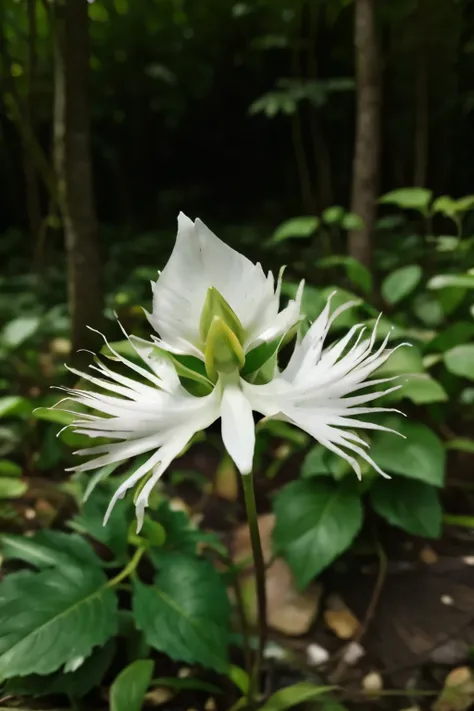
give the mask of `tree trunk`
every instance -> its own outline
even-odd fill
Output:
[[[37,63],[37,54],[36,50],[37,40],[36,0],[27,0],[28,38],[27,83],[25,102],[25,119],[29,124],[32,134],[35,135],[35,122],[33,112],[35,101],[35,83]],[[39,237],[41,226],[41,210],[38,177],[28,144],[23,141],[23,159],[26,188],[26,199],[30,232],[36,244]]]
[[[428,63],[426,0],[419,0],[418,9],[418,17],[417,56],[415,82],[415,132],[414,155],[414,186],[425,187],[427,178],[428,156],[429,114],[428,79]]]
[[[96,345],[98,340],[87,330],[88,325],[97,327],[102,321],[103,303],[101,268],[98,244],[98,229],[93,198],[88,93],[89,60],[88,7],[87,0],[56,0],[54,12],[55,67],[54,135],[55,153],[55,164],[58,181],[58,189],[65,233],[68,279],[68,296],[71,319],[72,343],[73,352]]]
[[[373,235],[375,222],[378,184],[380,132],[380,83],[379,62],[375,22],[375,10],[376,0],[355,0],[355,28],[354,37],[355,49],[357,104],[356,111],[356,132],[352,187],[351,211],[360,216],[364,224],[363,229],[351,231],[349,235],[349,254],[368,267],[372,258]]]

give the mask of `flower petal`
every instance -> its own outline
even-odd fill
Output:
[[[223,391],[221,405],[221,420],[222,438],[227,451],[242,474],[249,474],[252,470],[255,442],[255,426],[251,406],[238,384],[225,385]]]

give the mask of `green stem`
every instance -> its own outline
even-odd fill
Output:
[[[463,515],[447,514],[443,514],[443,521],[445,524],[458,526],[468,528],[474,528],[474,516]]]
[[[265,573],[265,565],[258,525],[258,521],[253,480],[253,474],[242,476],[246,510],[250,534],[255,573],[258,610],[258,620],[259,642],[253,668],[249,692],[249,699],[250,703],[256,700],[259,690],[260,674],[266,640],[267,605],[266,600]]]
[[[136,569],[142,557],[145,552],[146,548],[140,546],[135,552],[133,556],[126,566],[122,570],[119,574],[108,582],[107,587],[113,587],[117,586],[120,582],[131,575]]]

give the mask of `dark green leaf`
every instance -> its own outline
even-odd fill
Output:
[[[60,666],[80,657],[87,657],[95,646],[104,644],[117,631],[117,602],[115,594],[107,585],[107,579],[102,571],[93,567],[74,568],[67,566],[61,569],[47,570],[36,574],[9,576],[0,586],[0,677],[7,678],[32,674],[48,674],[57,670]]]
[[[387,303],[396,304],[410,294],[416,288],[420,281],[422,276],[422,268],[418,265],[409,265],[396,270],[387,276],[382,283],[381,290],[383,297]]]
[[[362,507],[358,493],[354,488],[317,478],[316,479],[295,481],[284,487],[274,498],[274,510],[276,514],[276,523],[273,533],[273,541],[275,552],[282,555],[288,563],[294,575],[299,589],[303,588],[349,546],[359,531],[362,521]]]
[[[7,417],[21,416],[24,414],[28,414],[31,409],[29,402],[26,398],[18,396],[5,396],[0,398],[0,418]]]
[[[110,711],[141,711],[145,696],[153,676],[154,662],[151,660],[137,660],[132,663],[123,670],[117,677],[111,686],[110,691]]]
[[[229,621],[230,609],[225,584],[214,568],[208,561],[189,556],[176,554],[165,559],[155,585],[147,586],[137,580],[134,581],[133,609],[138,628],[144,631],[147,642],[156,649],[165,653],[173,659],[193,663],[198,663],[224,673],[228,665]]]
[[[437,491],[434,487],[419,481],[396,478],[389,481],[377,480],[371,489],[370,494],[372,505],[376,512],[391,524],[403,529],[413,535],[434,538],[440,537],[442,524],[442,509]]]
[[[404,382],[401,381],[402,387],[399,392],[401,397],[407,398],[416,404],[428,404],[436,402],[442,402],[448,400],[448,396],[441,384],[435,380],[430,376],[426,374],[420,374],[409,378]]]
[[[0,476],[13,477],[19,477],[22,473],[22,469],[19,465],[12,461],[5,459],[0,459]]]
[[[390,418],[384,423],[406,437],[404,441],[397,442],[394,434],[383,432],[376,432],[372,439],[371,455],[375,462],[386,472],[400,475],[439,487],[444,485],[446,455],[443,445],[435,433],[427,426],[419,422],[399,417]]]
[[[62,532],[45,530],[37,533],[32,538],[11,534],[3,534],[0,539],[1,551],[4,558],[22,560],[39,568],[72,565],[100,566],[100,561],[88,543],[82,537],[72,534],[67,534]]]

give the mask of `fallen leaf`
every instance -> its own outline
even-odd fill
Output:
[[[452,670],[446,677],[443,690],[432,706],[432,711],[466,711],[471,708],[474,701],[474,678],[469,667],[464,666]]]
[[[336,595],[332,595],[328,597],[327,608],[324,613],[324,618],[327,625],[336,635],[339,639],[349,639],[355,635],[359,628],[359,622],[340,597]]]
[[[425,546],[420,550],[419,556],[420,560],[427,565],[433,565],[438,562],[438,556],[436,552],[429,546]]]

